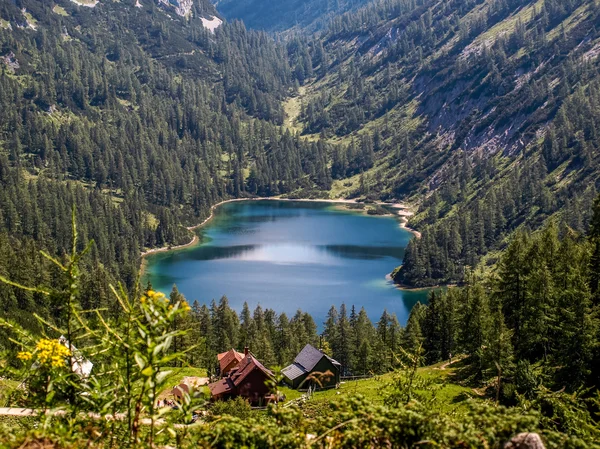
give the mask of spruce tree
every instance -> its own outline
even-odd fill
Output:
[[[594,203],[591,222],[589,228],[588,237],[591,243],[592,254],[590,260],[590,288],[594,303],[596,306],[600,305],[600,194],[596,199]]]
[[[346,305],[343,303],[340,307],[336,333],[337,335],[337,347],[333,346],[334,352],[334,357],[342,366],[342,374],[347,375],[351,369],[350,360],[351,362],[351,330],[350,323],[348,319]]]

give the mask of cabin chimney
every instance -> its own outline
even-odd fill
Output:
[[[248,346],[245,346],[244,351],[244,355],[247,357],[249,353],[249,349]]]

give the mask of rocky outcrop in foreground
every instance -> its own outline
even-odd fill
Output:
[[[504,449],[546,449],[539,434],[535,433],[530,433],[526,432],[518,434],[511,439],[504,447]]]

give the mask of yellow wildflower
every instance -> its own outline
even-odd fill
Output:
[[[186,313],[190,311],[191,309],[191,307],[189,305],[186,301],[182,301],[182,308]]]
[[[33,356],[31,352],[28,351],[18,352],[17,357],[18,359],[26,361],[31,360]]]
[[[55,368],[65,366],[65,359],[72,354],[69,349],[57,340],[42,339],[37,343],[36,348],[37,358],[42,365],[48,365]]]
[[[156,292],[152,290],[148,290],[143,298],[146,298],[146,300],[149,300],[155,303],[164,300],[168,303],[168,299],[166,299],[164,294],[160,292]]]

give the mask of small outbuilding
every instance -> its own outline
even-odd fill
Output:
[[[182,400],[185,396],[187,394],[189,395],[190,391],[190,387],[188,385],[184,383],[180,383],[180,384],[174,387],[171,392],[172,396],[180,400]]]
[[[310,386],[314,386],[318,388],[326,388],[336,386],[340,381],[341,364],[310,344],[307,344],[298,355],[295,359],[293,363],[282,370],[284,377],[284,382],[296,389],[301,387],[306,389]],[[329,371],[330,375],[326,375]]]
[[[234,398],[240,396],[247,400],[252,405],[261,406],[267,404],[271,396],[271,392],[267,382],[275,380],[272,372],[265,367],[250,353],[246,352],[238,366],[230,371],[228,376],[208,385],[211,395],[211,400],[224,400]]]

